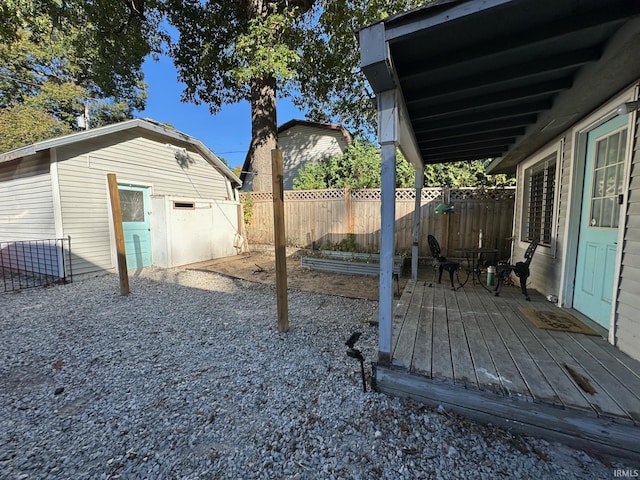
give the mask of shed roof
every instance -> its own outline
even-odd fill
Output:
[[[350,132],[344,127],[340,125],[331,124],[307,121],[307,120],[292,119],[286,122],[278,127],[278,134],[282,133],[296,126],[304,126],[306,127],[322,129],[339,132],[344,139],[347,145],[350,145],[352,142],[352,136]]]
[[[242,182],[210,149],[199,140],[189,135],[178,131],[173,128],[150,119],[134,119],[106,126],[45,140],[7,152],[0,154],[0,163],[35,154],[41,151],[84,141],[129,130],[141,130],[166,137],[184,144],[190,144],[215,168],[228,178],[232,183],[240,186]]]
[[[398,90],[401,135],[404,153],[416,166],[454,161],[494,158],[491,168],[494,172],[512,172],[518,163],[640,77],[640,0],[444,0],[373,24],[360,31],[361,66],[375,93],[394,89]]]

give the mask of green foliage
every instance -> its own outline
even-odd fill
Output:
[[[157,11],[146,16],[133,10],[134,2],[86,2],[82,0],[10,0],[0,7],[0,111],[21,106],[49,115],[49,122],[65,126],[62,130],[69,131],[75,124],[75,119],[88,111],[92,128],[132,118],[134,110],[143,108],[146,98],[145,85],[142,81],[141,65],[145,56],[154,51],[159,51],[160,42],[163,37],[158,28],[161,16]],[[31,137],[9,129],[0,131],[0,136],[17,135],[7,143],[20,144],[17,139]],[[38,124],[26,127],[40,131]],[[147,5],[156,5],[154,0]]]
[[[274,11],[270,16],[254,18],[249,21],[247,32],[240,35],[236,40],[234,52],[240,64],[231,71],[239,86],[248,85],[256,78],[275,77],[281,82],[285,82],[295,77],[295,67],[300,58],[299,53],[288,45],[285,38],[286,33],[292,29],[292,15],[281,14]]]
[[[305,190],[335,188],[380,188],[381,182],[381,159],[379,150],[373,143],[355,140],[353,144],[348,147],[342,155],[324,159],[319,162],[305,165],[298,173],[298,177],[293,180],[294,190]],[[458,162],[447,164],[426,165],[425,170],[425,178],[424,185],[428,187],[485,187],[514,185],[515,179],[502,175],[491,176],[486,174],[485,162],[479,160],[473,162]],[[398,151],[396,165],[396,188],[403,188],[413,187],[415,180],[415,169]]]
[[[250,225],[252,221],[254,210],[254,202],[252,197],[250,193],[243,196],[243,217],[245,225]]]
[[[312,120],[323,122],[330,121],[348,126],[353,133],[370,135],[375,131],[376,113],[370,102],[372,95],[368,82],[359,68],[360,56],[357,32],[360,28],[390,16],[429,3],[429,0],[354,0],[345,2],[325,0],[316,2],[312,16],[317,22],[311,22],[305,33],[305,40],[301,47],[301,61],[297,66],[296,86],[300,93],[293,98],[294,103],[307,112],[307,116]]]
[[[515,178],[512,176],[502,175],[488,175],[486,172],[487,161],[476,160],[467,162],[455,162],[444,164],[427,165],[425,168],[425,176],[424,185],[428,187],[440,187],[444,186],[456,188],[465,187],[481,187],[510,186],[515,185]]]
[[[62,123],[55,120],[48,114],[38,109],[27,106],[19,106],[0,110],[0,152],[9,151],[19,147],[64,134],[70,133],[71,129]]]
[[[358,253],[363,253],[359,247],[356,242],[356,235],[352,233],[348,233],[346,238],[343,239],[339,242],[333,245],[332,250],[337,251],[349,252]]]
[[[380,151],[373,143],[369,142],[356,140],[348,147],[342,155],[324,159],[316,163],[307,164],[300,169],[298,177],[293,180],[294,189],[299,190],[334,188],[344,188],[348,187],[356,189],[365,188],[380,188],[381,180],[381,166]],[[414,170],[400,153],[397,162],[397,172],[396,183],[397,187],[404,187],[413,186],[414,180]]]

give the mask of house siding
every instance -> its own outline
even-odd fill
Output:
[[[638,313],[638,292],[640,292],[640,148],[639,143],[640,115],[637,115],[634,136],[632,162],[631,166],[627,207],[620,275],[616,305],[616,328],[614,332],[614,343],[624,352],[635,358],[640,359],[640,319]]]
[[[205,198],[228,199],[230,192],[229,182],[200,155],[190,150],[186,157],[182,146],[168,145],[165,137],[157,139],[138,136],[132,131],[118,133],[116,144],[113,136],[100,137],[87,141],[60,147],[57,151],[59,186],[64,234],[73,238],[74,273],[81,274],[114,267],[112,255],[108,189],[106,177],[107,173],[116,173],[119,182],[151,187],[149,192],[156,195],[177,195],[188,198]]]
[[[0,165],[0,241],[10,241],[48,239],[52,239],[56,237],[53,203],[52,185],[48,155],[40,154],[30,158],[16,160]]]

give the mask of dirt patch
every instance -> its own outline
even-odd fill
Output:
[[[306,269],[301,268],[301,257],[305,255],[305,251],[296,251],[287,255],[287,277],[288,287],[300,290],[354,298],[361,298],[378,301],[378,276],[353,275]],[[259,251],[246,254],[209,261],[191,265],[187,268],[199,270],[210,271],[242,279],[275,285],[275,253],[266,251]],[[400,292],[408,281],[400,277]],[[394,292],[398,288],[394,283]]]

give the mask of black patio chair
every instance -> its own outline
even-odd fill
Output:
[[[441,256],[441,250],[438,242],[434,236],[428,234],[428,242],[430,250],[434,260],[433,262],[434,270],[434,280],[435,282],[436,269],[439,273],[438,282],[440,284],[443,272],[445,269],[449,274],[452,289],[455,289],[453,277],[455,272],[459,270],[460,266],[459,262],[450,261],[445,257]]]
[[[496,269],[496,273],[498,281],[495,290],[495,296],[499,296],[501,290],[505,280],[509,278],[512,272],[519,278],[521,290],[527,301],[530,301],[526,286],[527,280],[530,274],[530,264],[539,242],[535,240],[530,243],[524,255],[524,261],[520,261],[513,265],[508,262],[499,262]]]

